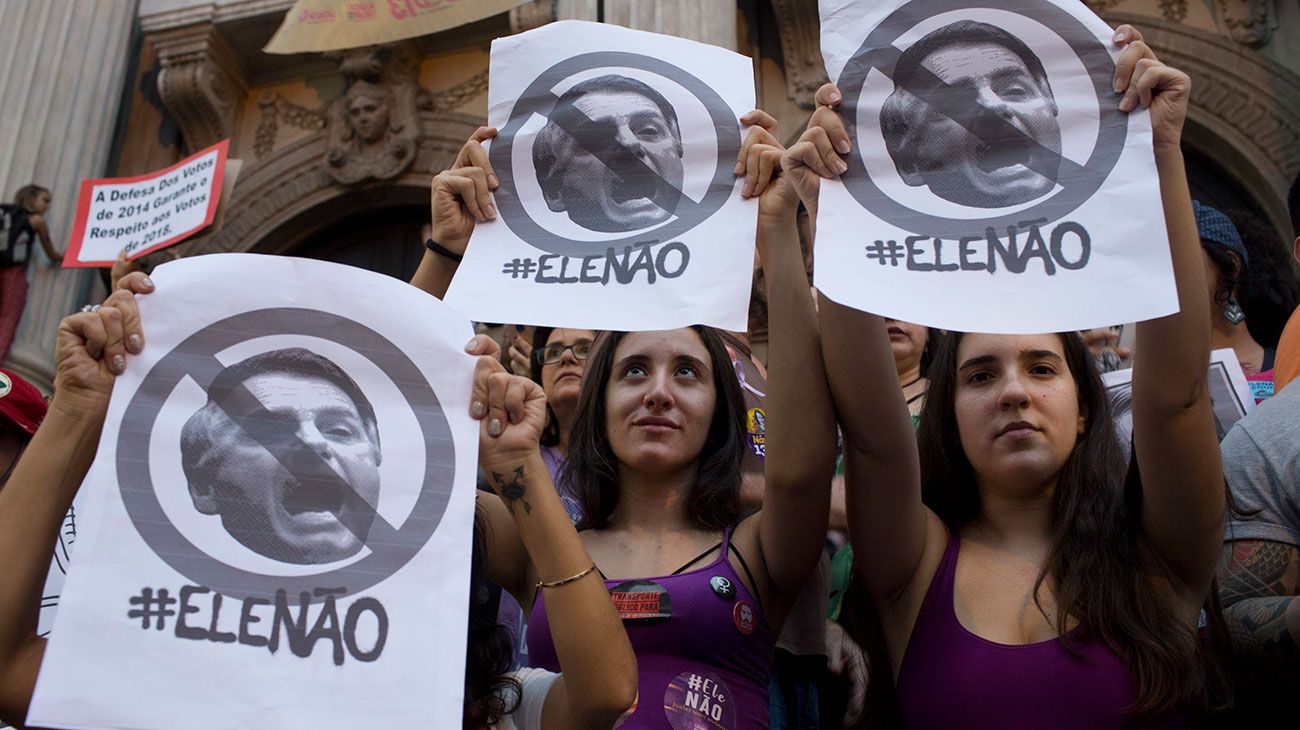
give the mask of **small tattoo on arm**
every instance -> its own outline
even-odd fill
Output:
[[[526,488],[523,482],[524,472],[524,466],[518,466],[510,477],[494,471],[491,476],[497,486],[497,490],[510,512],[514,515],[516,502],[521,503],[525,514],[531,513],[531,505],[524,497]]]

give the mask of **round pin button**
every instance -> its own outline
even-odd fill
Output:
[[[715,594],[724,599],[730,599],[735,595],[736,591],[734,583],[726,577],[720,576],[713,576],[710,580],[710,585]]]
[[[748,601],[742,599],[736,602],[733,609],[733,622],[740,633],[747,636],[753,634],[756,624],[756,614],[754,606]]]

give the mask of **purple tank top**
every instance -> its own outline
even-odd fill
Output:
[[[620,730],[747,730],[768,727],[768,682],[775,639],[760,608],[727,559],[731,529],[726,530],[718,558],[702,568],[668,576],[633,580],[606,580],[606,585],[619,611],[638,661],[639,695],[634,711],[623,719]],[[528,623],[527,642],[531,665],[559,672],[560,668],[551,637],[543,594],[537,595]]]
[[[954,582],[960,543],[955,533],[950,539],[917,618],[899,670],[897,689],[905,726],[910,729],[1052,728],[1056,730],[1098,730],[1125,728],[1188,728],[1186,721],[1141,722],[1123,711],[1137,699],[1131,676],[1125,664],[1100,641],[1074,642],[1075,657],[1056,639],[1022,645],[999,644],[975,635],[960,624],[954,610]]]

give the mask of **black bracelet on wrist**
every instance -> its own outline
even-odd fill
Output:
[[[463,262],[463,255],[455,252],[443,246],[435,241],[430,237],[425,243],[426,248],[430,251],[458,263]]]

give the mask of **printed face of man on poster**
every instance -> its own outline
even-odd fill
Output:
[[[194,506],[201,514],[218,516],[230,536],[257,554],[288,564],[322,564],[344,559],[359,552],[378,505],[381,453],[374,409],[353,380],[334,363],[303,348],[288,348],[254,356],[224,369],[212,382],[207,403],[187,420],[181,435],[182,460]]]
[[[532,146],[533,162],[547,206],[552,212],[564,212],[575,223],[589,230],[603,232],[626,232],[647,228],[668,220],[676,210],[683,181],[682,142],[677,115],[671,104],[657,91],[639,80],[611,74],[579,82],[561,96]]]
[[[1026,203],[1048,193],[1056,184],[1061,148],[1061,135],[1056,102],[1042,62],[1022,41],[1001,28],[982,22],[960,21],[932,31],[904,51],[894,67],[894,89],[881,109],[881,125],[886,147],[903,181],[910,186],[926,186],[938,197],[967,207],[996,208]],[[965,126],[934,107],[927,99],[954,104],[963,112]],[[1020,133],[1009,135],[1007,125]]]

